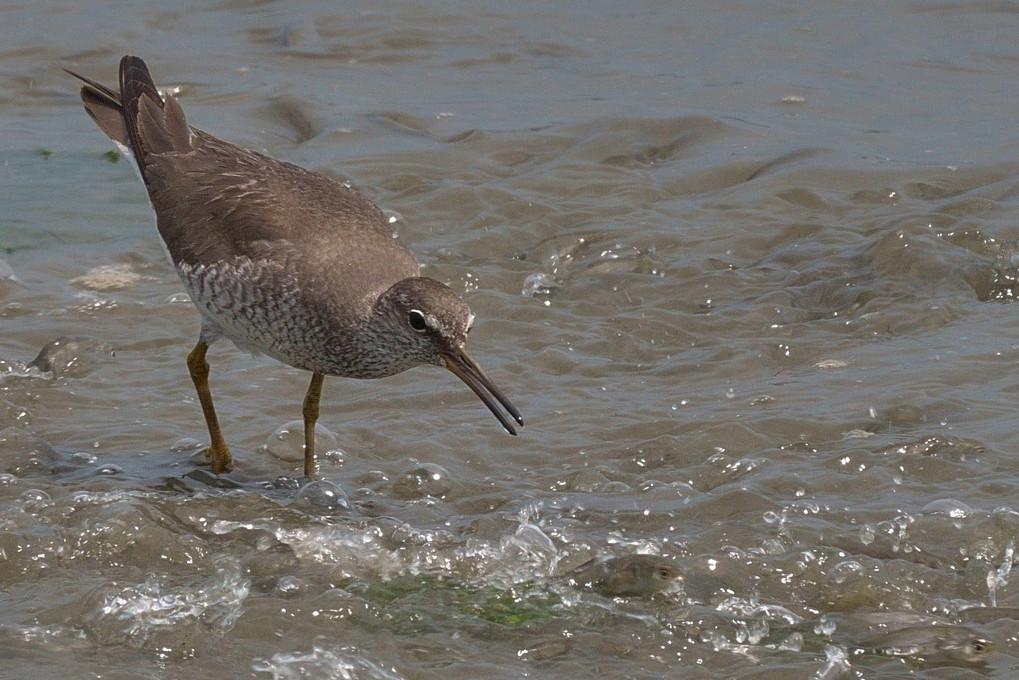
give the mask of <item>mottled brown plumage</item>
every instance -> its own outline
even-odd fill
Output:
[[[187,361],[212,438],[209,454],[214,472],[223,472],[232,460],[219,427],[208,385],[207,347],[220,337],[314,374],[304,401],[305,475],[314,471],[314,432],[323,375],[377,379],[422,364],[446,365],[480,397],[509,433],[516,434],[511,418],[522,425],[521,415],[467,355],[464,345],[474,317],[458,294],[438,281],[420,276],[417,262],[377,206],[353,189],[326,176],[236,146],[188,125],[183,111],[173,96],[160,96],[142,59],[125,55],[120,64],[120,92],[68,70],[85,84],[80,91],[85,108],[101,130],[136,161],[157,217],[157,227],[184,285],[202,316],[202,331]]]

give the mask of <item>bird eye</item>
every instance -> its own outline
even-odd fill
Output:
[[[417,310],[411,310],[408,314],[408,320],[411,327],[415,330],[421,332],[425,331],[428,328],[423,313]]]

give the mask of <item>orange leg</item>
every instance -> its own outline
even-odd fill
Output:
[[[319,414],[319,406],[322,387],[324,380],[324,374],[313,372],[311,380],[303,405],[302,411],[304,423],[305,449],[304,470],[305,476],[313,476],[315,471],[315,455],[314,451],[315,437],[315,427]]]
[[[206,454],[210,460],[213,473],[218,475],[226,471],[231,465],[232,457],[219,426],[208,381],[209,371],[209,365],[205,358],[209,345],[201,337],[187,357],[187,363],[191,377],[195,386],[207,425],[211,442]]]

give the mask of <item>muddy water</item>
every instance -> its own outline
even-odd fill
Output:
[[[0,677],[559,678],[898,677],[913,670],[948,677],[1010,676],[1015,670],[1018,593],[1010,578],[1019,523],[1015,414],[1019,273],[1016,11],[994,3],[556,3],[355,3],[159,5],[53,2],[12,4],[0,24],[0,248],[0,661]],[[348,179],[388,210],[429,274],[463,292],[477,315],[471,351],[525,415],[526,428],[513,439],[453,376],[426,367],[380,381],[326,380],[319,438],[325,449],[317,482],[301,479],[297,420],[307,376],[221,344],[211,351],[213,389],[237,468],[217,479],[201,464],[204,427],[183,362],[199,323],[160,247],[145,195],[128,163],[104,156],[110,145],[85,116],[63,65],[111,83],[125,52],[146,57],[160,85],[177,90],[192,124],[247,146]],[[668,564],[666,577],[620,567]]]

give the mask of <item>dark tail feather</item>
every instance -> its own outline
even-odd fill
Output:
[[[169,96],[164,100],[159,94],[147,67],[142,59],[128,55],[122,58],[120,65],[121,98],[127,131],[132,147],[135,151],[144,177],[145,173],[145,155],[173,152],[185,152],[190,149],[190,131],[183,112],[175,99]]]
[[[164,103],[144,62],[139,58],[127,55],[121,59],[119,73],[122,106],[131,148],[135,150],[135,154],[144,175],[143,159],[146,153],[155,149],[149,149],[149,143],[141,133],[140,113],[144,108],[146,119],[162,117]]]
[[[129,145],[128,135],[124,120],[123,111],[120,101],[120,94],[107,87],[75,72],[65,68],[66,72],[85,83],[81,90],[80,95],[87,112],[101,130],[114,141],[125,145]]]
[[[174,98],[169,96],[163,101],[143,60],[129,55],[123,57],[120,64],[120,93],[74,72],[67,72],[86,83],[80,92],[86,110],[103,132],[115,141],[127,146],[132,150],[142,175],[146,178],[147,155],[171,152],[185,152],[190,150],[191,133],[182,110]]]

